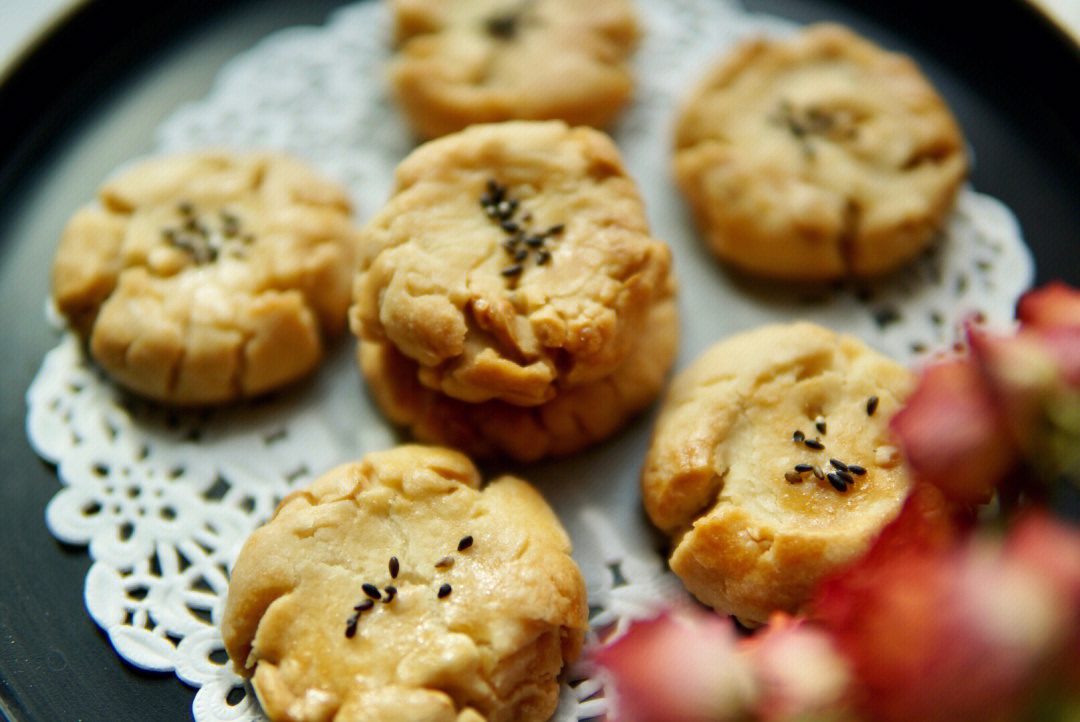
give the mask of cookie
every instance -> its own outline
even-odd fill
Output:
[[[783,279],[820,280],[880,274],[900,266],[931,244],[948,213],[968,169],[963,135],[946,104],[910,58],[880,48],[841,26],[821,23],[785,40],[752,39],[740,45],[706,75],[679,114],[675,136],[674,174],[707,243],[720,259],[753,274]]]
[[[210,150],[146,160],[107,182],[99,189],[97,202],[77,211],[65,228],[52,266],[52,296],[71,327],[87,341],[90,354],[117,383],[151,399],[181,405],[213,404],[259,395],[308,374],[321,360],[327,340],[343,331],[350,302],[357,232],[350,219],[350,205],[345,190],[297,160],[278,155]]]
[[[582,573],[570,556],[569,538],[542,497],[524,481],[504,475],[482,488],[478,471],[463,454],[435,447],[403,446],[337,468],[283,500],[271,520],[247,539],[232,570],[222,625],[225,646],[237,672],[250,677],[262,706],[272,720],[422,720],[434,722],[483,722],[547,720],[557,707],[562,667],[579,654],[588,620]]]
[[[473,127],[420,146],[397,167],[393,197],[361,230],[364,255],[355,285],[350,319],[353,332],[365,342],[389,343],[414,362],[418,383],[445,396],[471,403],[497,400],[522,407],[549,403],[561,390],[603,380],[624,362],[654,302],[672,294],[671,257],[668,246],[651,236],[642,200],[613,142],[601,132],[556,121],[517,121]]]
[[[634,12],[628,0],[409,0],[391,0],[396,23],[397,49],[390,68],[390,79],[397,100],[419,135],[429,139],[463,129],[468,125],[517,119],[534,120],[561,119],[573,125],[606,126],[631,99],[635,82],[627,62],[640,36]]]
[[[477,458],[506,457],[525,462],[571,454],[613,435],[659,395],[677,353],[678,326],[675,300],[670,297],[653,305],[638,342],[625,360],[609,377],[561,391],[555,398],[539,406],[523,407],[496,400],[473,404],[454,399],[423,386],[417,380],[416,363],[385,342],[361,342],[358,353],[360,365],[376,402],[391,421],[403,426],[419,441],[443,444],[458,448]]]
[[[709,349],[674,379],[657,421],[642,472],[643,503],[651,521],[671,538],[670,567],[701,602],[750,624],[764,623],[774,610],[798,613],[821,578],[864,552],[874,535],[898,513],[913,481],[889,429],[889,419],[913,386],[913,373],[856,340],[808,323],[766,326],[733,336]]]

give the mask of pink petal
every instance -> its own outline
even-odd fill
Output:
[[[923,369],[918,385],[903,407],[892,419],[892,427],[899,437],[909,462],[921,479],[937,486],[951,499],[964,503],[981,503],[989,500],[998,482],[1016,462],[1016,449],[977,368],[970,359],[959,358],[935,363]]]
[[[595,652],[594,660],[609,670],[614,677],[618,702],[618,722],[716,722],[740,718],[754,693],[749,667],[744,660],[736,655],[736,634],[733,623],[708,611],[688,607],[671,610],[651,620],[633,623],[625,635]]]
[[[1017,317],[1022,324],[1040,328],[1063,327],[1080,328],[1080,290],[1075,289],[1060,281],[1054,281],[1023,295],[1017,305]]]

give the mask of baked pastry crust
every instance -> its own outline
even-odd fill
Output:
[[[446,449],[410,445],[371,454],[354,463],[341,466],[283,500],[272,519],[248,538],[233,568],[222,625],[224,643],[238,673],[252,677],[255,690],[270,719],[295,722],[381,720],[467,722],[546,720],[556,709],[563,666],[579,654],[588,620],[582,574],[570,556],[570,541],[548,505],[530,485],[514,477],[502,476],[482,489],[479,473],[465,455]]]
[[[454,399],[425,387],[416,380],[416,364],[385,342],[361,342],[358,350],[359,362],[376,402],[390,420],[407,428],[418,441],[450,445],[477,458],[502,456],[525,462],[571,454],[612,435],[659,396],[678,350],[678,324],[676,302],[672,296],[653,304],[638,341],[621,366],[604,378],[564,390],[543,405],[523,407],[496,400],[473,404]]]
[[[91,356],[122,386],[152,399],[180,405],[220,403],[261,394],[308,374],[322,358],[325,341],[344,330],[349,303],[357,232],[350,221],[350,205],[345,190],[295,159],[273,154],[209,150],[146,160],[102,185],[96,203],[77,211],[65,228],[52,267],[52,298],[73,329],[87,340]]]
[[[398,166],[392,199],[361,229],[365,256],[356,280],[350,317],[353,332],[365,342],[388,343],[416,363],[418,383],[446,396],[471,403],[498,400],[522,407],[547,403],[563,390],[604,379],[624,362],[653,303],[672,294],[671,257],[667,246],[650,235],[642,200],[614,144],[606,135],[590,128],[570,128],[562,122],[516,121],[474,127],[421,146]]]
[[[731,337],[706,351],[673,381],[656,424],[642,474],[643,505],[652,521],[672,539],[671,568],[698,599],[720,612],[734,615],[747,624],[764,623],[773,611],[799,612],[818,580],[864,551],[875,534],[898,513],[913,480],[889,432],[888,421],[912,387],[912,372],[855,340],[809,323],[769,325]],[[851,482],[840,491],[825,474],[838,472],[832,460],[855,467]],[[818,467],[822,474],[807,470],[787,478],[799,463]],[[797,431],[810,443],[797,441]]]
[[[819,23],[786,40],[753,39],[743,43],[708,72],[680,112],[675,133],[674,174],[708,245],[721,259],[752,274],[785,279],[820,280],[879,274],[900,266],[930,244],[951,208],[968,169],[963,136],[947,105],[910,58],[884,50],[840,25]]]
[[[463,129],[469,125],[517,119],[561,119],[573,125],[606,126],[632,97],[635,82],[627,62],[637,42],[640,30],[628,0],[415,0],[391,0],[396,23],[397,52],[389,71],[396,98],[419,135],[429,139]]]

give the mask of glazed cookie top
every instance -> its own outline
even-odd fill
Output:
[[[736,335],[708,349],[674,380],[666,398],[644,468],[645,505],[655,524],[671,534],[685,528],[703,513],[730,504],[739,504],[773,526],[830,532],[842,525],[863,526],[875,504],[890,506],[905,495],[910,480],[888,428],[889,419],[911,388],[912,374],[907,368],[872,350],[860,341],[808,323],[770,325]],[[804,471],[795,484],[785,476],[803,462],[832,472],[832,458],[867,469],[847,491],[837,491],[828,480]]]
[[[194,404],[229,400],[260,393],[308,371],[321,356],[323,339],[341,331],[347,318],[356,239],[346,192],[299,161],[279,155],[212,150],[147,160],[106,182],[98,192],[98,202],[78,211],[66,226],[53,265],[52,292],[59,309],[78,333],[89,339],[91,354],[120,382],[138,392],[165,401]]]
[[[672,568],[700,600],[749,622],[764,622],[773,609],[795,611],[821,576],[862,551],[873,535],[897,513],[910,488],[911,478],[887,423],[912,386],[912,372],[856,340],[808,323],[767,326],[731,337],[706,351],[673,382],[657,423],[641,476],[645,507],[652,521],[673,538]]]
[[[578,655],[587,621],[583,578],[570,556],[569,539],[547,504],[531,486],[513,477],[498,478],[482,489],[478,471],[464,455],[436,447],[404,446],[337,468],[282,501],[272,520],[249,537],[232,571],[222,630],[226,647],[239,672],[251,676],[263,706],[272,719],[307,720],[348,719],[413,720],[544,720],[555,711],[563,662]]]
[[[429,139],[459,130],[471,124],[516,119],[561,119],[571,124],[602,127],[629,101],[635,83],[626,62],[638,40],[638,25],[628,0],[415,0],[391,0],[395,16],[398,52],[389,72],[398,98],[419,133]]]
[[[362,230],[365,258],[356,282],[351,317],[353,332],[366,341],[388,341],[420,364],[420,381],[429,388],[472,403],[496,398],[518,405],[536,405],[551,399],[557,388],[576,385],[607,376],[624,360],[652,302],[673,293],[668,246],[651,237],[638,187],[627,174],[616,147],[606,135],[588,128],[570,128],[560,122],[518,122],[477,126],[421,146],[398,167],[393,198]]]
[[[892,268],[925,248],[950,207],[967,170],[963,136],[948,107],[910,58],[882,49],[841,26],[821,23],[783,40],[756,39],[745,42],[707,74],[682,110],[677,125],[675,170],[716,250],[722,256],[753,272],[782,277],[821,278],[875,274]]]

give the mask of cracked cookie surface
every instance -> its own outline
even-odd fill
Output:
[[[604,126],[629,102],[635,82],[627,62],[637,42],[639,30],[631,4],[625,0],[391,0],[396,25],[397,52],[389,70],[397,100],[421,137],[432,138],[463,129],[468,125],[516,119],[561,119],[573,125]]]
[[[914,257],[934,240],[968,171],[963,135],[945,102],[910,58],[885,50],[839,25],[820,23],[784,40],[753,39],[745,42],[708,72],[681,111],[676,125],[674,174],[708,246],[723,260],[755,275],[802,280],[820,280],[885,273]]]
[[[670,296],[653,304],[636,344],[621,365],[605,378],[565,390],[545,404],[523,407],[496,400],[475,404],[467,403],[424,387],[416,379],[416,364],[387,343],[360,342],[359,363],[375,399],[390,420],[408,428],[415,440],[446,444],[477,457],[507,457],[526,462],[571,454],[614,434],[659,396],[678,349],[678,323],[675,299]]]
[[[912,388],[912,372],[856,340],[808,323],[766,326],[731,337],[707,350],[673,381],[658,419],[642,473],[643,503],[653,523],[672,538],[670,566],[699,600],[748,624],[764,623],[775,609],[797,613],[820,578],[862,553],[874,535],[897,513],[911,486],[910,474],[888,429],[889,419]]]
[[[570,540],[544,499],[526,482],[504,475],[481,488],[480,474],[466,456],[446,449],[410,445],[368,455],[358,462],[341,466],[283,500],[271,520],[247,540],[232,570],[222,629],[225,646],[238,672],[251,677],[262,706],[273,721],[496,722],[546,720],[554,711],[558,700],[560,671],[580,650],[587,621],[584,581],[570,554]]]
[[[297,160],[279,155],[208,150],[147,160],[109,180],[99,189],[97,202],[76,212],[65,228],[52,267],[52,295],[58,307],[75,331],[87,340],[91,356],[121,385],[156,400],[183,405],[212,404],[255,396],[295,380],[311,371],[322,357],[326,340],[344,330],[350,297],[357,231],[352,225],[346,191]]]
[[[624,362],[653,304],[673,293],[669,247],[651,236],[642,200],[614,144],[605,134],[587,127],[571,128],[559,121],[516,121],[472,127],[421,146],[397,167],[393,197],[362,229],[364,256],[356,281],[350,319],[353,332],[364,342],[389,343],[414,362],[420,385],[469,404],[497,400],[519,406],[536,406],[551,401],[559,392],[607,377]]]

